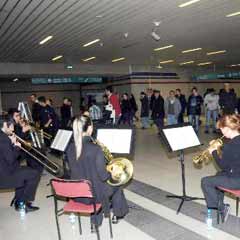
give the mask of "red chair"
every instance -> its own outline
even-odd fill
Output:
[[[235,198],[236,196],[236,216],[238,216],[239,206],[240,193],[240,189],[229,189],[221,187],[217,187],[218,189],[222,191],[230,194],[234,196]],[[219,219],[220,211],[218,211],[218,222],[219,224]]]
[[[58,217],[64,213],[73,213],[77,214],[78,218],[80,236],[82,233],[81,220],[80,215],[82,214],[91,216],[92,214],[96,216],[96,214],[100,211],[102,207],[102,203],[96,203],[92,188],[90,181],[84,180],[75,180],[77,181],[58,179],[52,179],[50,182],[52,188],[54,200],[55,210],[55,216],[58,234],[58,239],[61,240],[60,226],[59,225]],[[73,199],[78,197],[84,198],[88,198],[92,199],[93,204],[86,204],[74,201]],[[108,219],[109,218],[110,235],[111,239],[113,237],[112,228],[111,217],[109,213]],[[66,203],[62,209],[58,209],[58,200],[64,201],[65,199]],[[97,233],[97,239],[100,240],[99,228],[95,224],[96,235]]]

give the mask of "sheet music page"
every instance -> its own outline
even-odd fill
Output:
[[[72,136],[72,131],[66,130],[58,130],[58,131],[51,145],[51,148],[54,149],[64,152]]]
[[[129,154],[131,145],[132,131],[131,129],[98,129],[97,134],[97,140],[98,140],[102,143],[109,149],[111,153],[116,153]]]
[[[184,126],[186,127],[171,128],[167,129],[163,129],[163,131],[169,143],[172,150],[175,151],[184,149],[195,146],[199,146],[201,144],[192,126]]]

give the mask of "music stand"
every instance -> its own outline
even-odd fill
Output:
[[[175,124],[177,125],[172,125],[165,127],[161,129],[161,135],[165,143],[172,152],[174,152],[178,151],[179,153],[179,161],[181,165],[182,183],[182,195],[167,195],[168,198],[174,198],[181,199],[181,202],[177,210],[177,214],[179,213],[181,209],[184,202],[187,201],[200,200],[204,200],[204,198],[195,197],[189,196],[186,193],[185,167],[184,160],[184,150],[189,148],[194,147],[201,145],[201,144],[192,126],[193,125],[185,124]]]

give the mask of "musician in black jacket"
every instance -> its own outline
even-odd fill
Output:
[[[217,122],[217,126],[221,131],[224,136],[231,140],[223,146],[221,157],[219,156],[214,148],[210,150],[216,162],[222,171],[218,173],[214,176],[204,177],[202,180],[202,188],[206,201],[208,209],[218,209],[218,200],[220,203],[220,208],[223,221],[226,221],[229,211],[229,205],[223,203],[224,193],[220,191],[217,187],[221,187],[231,189],[240,189],[240,115],[233,114],[231,115],[225,115]]]
[[[74,120],[73,124],[74,140],[68,147],[66,153],[69,162],[71,179],[85,179],[90,180],[93,186],[93,190],[96,198],[96,202],[102,203],[103,207],[103,211],[98,214],[96,218],[92,217],[91,220],[93,224],[99,225],[102,223],[103,217],[103,212],[105,215],[109,213],[109,203],[110,197],[113,210],[114,217],[113,218],[113,223],[118,223],[118,218],[123,217],[128,213],[128,206],[121,187],[110,186],[106,181],[112,176],[106,169],[106,165],[104,155],[101,147],[91,142],[91,135],[93,130],[93,126],[90,118],[84,115]],[[84,202],[89,205],[91,203],[85,199],[79,199],[80,202]]]
[[[21,167],[17,159],[19,152],[20,143],[17,142],[15,137],[12,134],[14,130],[13,122],[6,120],[0,120],[0,153],[1,151],[0,158],[0,189],[15,188],[15,209],[19,211],[20,203],[24,202],[27,211],[34,211],[39,209],[38,207],[32,206],[32,201],[34,201],[35,197],[36,190],[39,182],[40,177],[38,171],[32,169],[28,167]]]

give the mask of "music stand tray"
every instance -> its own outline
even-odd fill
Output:
[[[189,196],[186,193],[185,167],[184,158],[184,150],[189,148],[194,147],[201,145],[200,141],[199,141],[198,137],[193,128],[192,125],[188,124],[175,124],[177,125],[172,125],[165,127],[161,129],[161,136],[163,139],[169,150],[173,152],[179,152],[179,161],[181,166],[182,184],[182,195],[168,195],[165,197],[170,198],[174,198],[181,199],[180,205],[179,206],[177,210],[177,214],[179,213],[181,209],[184,202],[187,201],[200,200],[204,200],[204,198],[195,197]]]

